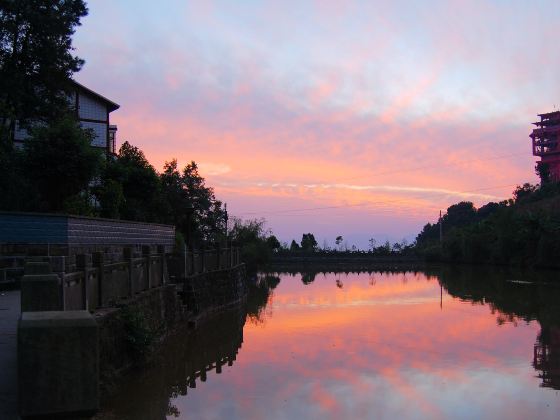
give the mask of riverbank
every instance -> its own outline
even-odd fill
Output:
[[[140,419],[157,419],[180,414],[179,409],[169,402],[178,395],[187,395],[196,390],[197,386],[201,386],[213,373],[226,375],[234,365],[243,342],[243,330],[247,314],[247,301],[243,300],[217,310],[205,312],[196,317],[196,326],[191,325],[178,328],[162,342],[160,348],[146,365],[131,371],[123,377],[112,393],[106,393],[102,396],[101,411],[91,420]]]
[[[110,395],[119,386],[119,382],[132,370],[148,364],[164,346],[168,337],[174,335],[176,331],[187,327],[194,328],[205,319],[243,301],[247,291],[244,265],[240,264],[234,268],[203,273],[188,277],[182,285],[171,284],[146,291],[116,308],[101,309],[94,314],[99,327],[100,363],[101,390],[103,395]]]
[[[185,329],[196,331],[198,325],[233,307],[246,301],[247,293],[247,283],[244,264],[239,264],[231,268],[200,273],[187,278],[179,284],[167,284],[142,291],[110,308],[100,308],[92,313],[97,325],[98,335],[98,360],[101,398],[107,398],[118,390],[129,375],[136,371],[140,371],[152,363],[165,348],[169,339]],[[0,292],[0,370],[2,374],[0,380],[0,419],[18,419],[18,375],[17,371],[18,349],[17,345],[18,323],[21,313],[20,290]],[[52,347],[39,349],[47,353]]]
[[[554,418],[558,411],[558,316],[558,296],[560,284],[552,285],[538,275],[538,284],[528,284],[534,275],[508,272],[505,267],[461,266],[434,266],[426,271],[321,274],[310,284],[303,274],[260,274],[250,283],[247,302],[202,322],[197,329],[180,331],[168,339],[153,363],[128,375],[117,393],[105,401],[96,420],[126,420],[175,418],[265,418],[272,413],[279,418],[385,418],[432,417],[436,406],[442,418],[450,418],[458,412],[485,413],[498,419],[508,415],[506,407],[513,407],[519,418]],[[424,405],[409,404],[412,391]]]

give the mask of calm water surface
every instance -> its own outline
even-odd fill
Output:
[[[478,418],[559,419],[560,412],[560,282],[550,278],[538,278],[462,267],[435,269],[430,274],[420,272],[325,274],[308,273],[260,275],[245,305],[219,315],[194,332],[179,334],[172,339],[154,366],[130,378],[115,397],[105,403],[101,418],[138,419],[190,418],[195,419],[261,419]]]

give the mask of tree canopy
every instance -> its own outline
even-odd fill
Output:
[[[12,133],[16,119],[23,123],[30,121],[47,121],[59,119],[68,109],[68,95],[70,87],[70,80],[73,74],[81,69],[85,61],[73,54],[72,37],[82,18],[87,15],[88,10],[83,0],[0,0],[0,114],[3,128],[8,124]]]
[[[71,118],[65,118],[46,126],[33,129],[31,138],[26,141],[23,156],[23,168],[32,186],[36,188],[41,202],[41,209],[45,211],[58,211],[63,210],[65,201],[69,198],[87,190],[92,179],[99,174],[102,163],[101,152],[91,147],[91,134],[81,128],[78,122]]]
[[[464,262],[534,265],[545,267],[557,267],[560,260],[560,183],[550,181],[539,185],[526,183],[515,188],[513,198],[497,203],[491,202],[477,209],[471,203],[463,202],[450,206],[441,221],[435,224],[427,224],[416,238],[416,251],[429,260],[457,261]],[[440,244],[439,237],[440,223],[443,223],[443,237]]]
[[[313,234],[312,233],[302,234],[301,245],[301,249],[305,251],[315,251],[318,245],[316,240]]]

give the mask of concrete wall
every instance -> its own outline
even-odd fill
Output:
[[[188,318],[187,314],[173,284],[160,287],[143,292],[130,301],[125,303],[119,308],[105,309],[97,311],[95,315],[99,328],[101,377],[106,387],[115,375],[131,366],[142,357],[142,345],[146,346],[145,350],[149,351],[148,347],[157,343],[133,343],[131,335],[135,333],[131,329],[142,327],[146,328],[145,333],[150,335],[154,339],[159,340]],[[128,317],[134,317],[141,325],[134,324]],[[141,330],[137,334],[144,334]]]
[[[130,340],[135,328],[140,337],[148,335],[155,340],[155,344],[177,327],[181,326],[217,311],[221,311],[231,306],[242,302],[246,295],[245,274],[244,264],[231,269],[204,273],[190,277],[184,287],[190,289],[193,293],[177,294],[177,285],[171,284],[147,290],[138,294],[127,302],[121,302],[119,308],[101,309],[94,314],[99,326],[100,348],[100,367],[103,384],[106,389],[118,374],[130,367],[142,357],[142,344],[135,344]]]
[[[145,245],[164,245],[170,247],[174,245],[175,237],[175,231],[174,226],[149,223],[142,223],[118,220],[47,214],[7,212],[0,212],[0,244],[56,244],[79,245],[124,245],[128,244]]]
[[[184,283],[183,289],[184,299],[187,309],[195,314],[199,314],[215,307],[221,307],[230,303],[239,301],[246,293],[244,266],[242,265],[232,270],[223,270],[207,272],[187,277]]]

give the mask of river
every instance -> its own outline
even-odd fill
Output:
[[[189,419],[449,419],[497,418],[520,419],[558,419],[560,414],[560,281],[557,274],[513,273],[502,270],[467,267],[437,267],[424,271],[407,271],[344,273],[261,273],[251,285],[247,303],[215,316],[193,331],[180,332],[170,339],[156,361],[146,369],[130,375],[111,398],[105,401],[99,419],[162,419],[175,417]]]

